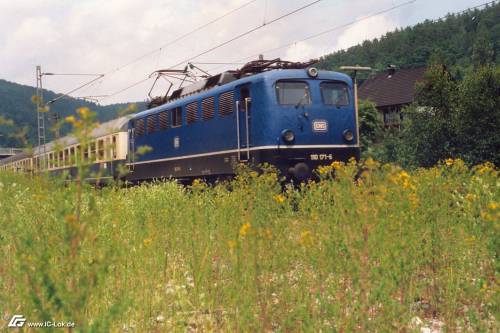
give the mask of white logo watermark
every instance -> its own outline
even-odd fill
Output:
[[[25,323],[27,327],[38,328],[70,328],[75,327],[75,323],[70,321],[48,321],[32,322],[28,322],[24,315],[19,315],[17,314],[12,316],[7,326],[11,328],[21,328],[25,326]]]
[[[8,327],[14,327],[12,328],[19,327],[23,327],[26,321],[26,318],[22,315],[13,315],[13,316],[9,322],[8,325]]]

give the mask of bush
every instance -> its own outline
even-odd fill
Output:
[[[183,187],[173,182],[147,184],[131,188],[107,188],[96,190],[88,186],[67,185],[42,178],[0,173],[0,254],[4,261],[0,269],[0,295],[3,315],[24,314],[29,321],[48,320],[72,320],[76,322],[75,331],[160,331],[363,331],[367,332],[410,331],[417,316],[425,323],[435,319],[443,322],[449,331],[494,331],[498,324],[494,316],[498,307],[498,287],[495,280],[499,245],[498,226],[500,215],[497,171],[489,164],[470,169],[459,160],[447,160],[444,165],[409,172],[393,165],[383,165],[368,159],[363,166],[364,172],[355,183],[353,178],[361,166],[336,162],[319,170],[322,181],[282,189],[275,172],[268,167],[262,174],[244,169],[232,182],[211,186],[196,180],[191,187]]]

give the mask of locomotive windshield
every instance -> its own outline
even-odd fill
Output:
[[[306,82],[296,81],[278,81],[276,84],[276,93],[279,104],[284,105],[307,105],[311,104],[311,100],[309,88],[308,84]]]
[[[323,82],[320,86],[323,102],[324,104],[328,105],[343,106],[347,106],[349,103],[348,91],[348,87],[346,84],[338,82]]]

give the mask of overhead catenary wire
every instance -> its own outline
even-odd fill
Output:
[[[292,42],[290,42],[274,48],[262,51],[258,53],[241,59],[236,61],[222,62],[219,63],[215,62],[195,62],[198,64],[236,65],[243,64],[245,60],[252,58],[260,54],[271,52],[288,47],[291,45],[312,39],[340,29],[345,28],[361,21],[378,16],[396,9],[418,1],[419,0],[412,0],[391,7],[368,15],[341,25],[333,27],[323,31]],[[272,20],[235,37],[212,48],[192,57],[190,57],[170,67],[172,68],[179,65],[199,57],[228,44],[250,33],[274,22],[278,19],[285,18],[280,16],[279,18]],[[146,81],[150,78],[145,78],[113,93],[105,96],[105,98],[114,96],[140,84],[141,83]],[[472,7],[470,7],[462,11],[453,14],[459,14],[474,9],[496,3],[499,0],[494,0]],[[298,10],[293,10],[295,11],[285,14],[284,16],[291,15]],[[319,0],[305,6],[308,7],[320,1],[322,0]],[[213,70],[220,68],[221,66],[210,69]]]
[[[419,0],[411,0],[391,7],[359,18],[346,23],[329,28],[318,33],[313,34],[308,36],[301,39],[295,40],[270,49],[263,50],[257,53],[235,61],[235,63],[244,63],[245,60],[251,59],[261,54],[272,52],[295,45],[298,43],[313,39],[332,32],[341,29],[346,28],[350,26],[360,22],[386,13],[408,5],[414,3]],[[212,71],[222,67],[223,66],[219,66],[211,69]]]
[[[250,0],[239,6],[210,21],[195,28],[171,40],[157,48],[146,53],[101,75],[100,79],[107,77],[131,65],[156,53],[160,52],[167,47],[172,45],[189,36],[217,22],[250,5],[259,0]],[[93,80],[87,84],[80,86],[68,93],[64,94],[61,98],[69,94],[77,91],[85,87],[93,86],[98,80]],[[147,80],[143,80],[140,82],[138,82],[130,87],[129,89],[134,86]],[[108,95],[103,96],[111,96],[116,93]],[[102,83],[102,79],[100,82]]]
[[[354,24],[386,13],[399,8],[413,3],[419,0],[411,0],[371,14],[341,25],[333,27],[323,31],[292,42],[287,43],[270,49],[260,51],[260,52],[244,58],[240,58],[239,60],[235,60],[235,63],[242,62],[246,60],[254,58],[259,55],[264,53],[273,52],[285,48],[295,44],[319,37],[323,35],[340,29],[346,28]],[[494,4],[500,0],[494,0],[484,3],[456,12],[452,13],[454,15],[458,15],[466,12],[472,10]],[[447,17],[443,16],[436,19],[432,20],[433,22],[438,21]],[[213,71],[223,67],[224,66],[219,66],[209,69]]]
[[[204,51],[193,56],[191,56],[169,67],[171,69],[188,62],[201,56],[209,53],[213,51],[231,43],[237,40],[258,30],[268,26],[285,18],[312,6],[324,0],[315,0],[295,9],[267,22],[255,27],[248,30],[235,36]],[[149,79],[149,77],[137,82],[128,87],[121,89],[118,91],[109,95],[108,94],[108,98],[127,90]]]
[[[179,62],[174,65],[170,66],[170,68],[174,68],[185,63],[222,47],[243,37],[274,23],[294,14],[314,5],[322,1],[323,0],[315,0],[289,12],[269,21],[258,26],[248,30],[234,37],[204,51],[194,56],[189,57]]]
[[[105,74],[105,75],[109,75],[120,70],[137,62],[141,60],[158,52],[160,52],[165,48],[172,45],[189,36],[213,24],[234,13],[259,0],[250,0],[242,5],[229,11],[218,17],[204,24],[193,29],[166,43],[157,48],[146,53],[118,67]]]

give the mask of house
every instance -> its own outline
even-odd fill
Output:
[[[401,112],[403,107],[413,102],[416,93],[415,84],[423,79],[426,68],[424,67],[409,69],[397,69],[393,64],[385,71],[367,79],[360,86],[358,92],[359,99],[364,100],[369,100],[375,103],[377,109],[383,118],[386,127],[399,127],[402,119]]]

